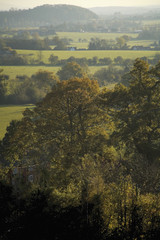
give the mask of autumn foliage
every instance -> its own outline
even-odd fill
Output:
[[[91,80],[84,75],[80,77],[72,77],[67,80],[57,82],[41,102],[37,103],[34,109],[26,109],[22,121],[12,121],[1,144],[1,152],[2,166],[1,177],[3,181],[8,170],[20,166],[36,166],[39,177],[35,179],[33,183],[25,182],[18,178],[12,191],[18,193],[17,201],[19,205],[17,218],[24,221],[16,231],[17,236],[22,236],[30,228],[43,233],[38,239],[75,239],[78,233],[78,239],[140,239],[149,240],[158,239],[160,224],[160,190],[160,153],[159,149],[160,143],[160,64],[150,67],[145,61],[137,59],[127,77],[128,81],[126,85],[118,84],[112,89],[105,88],[101,89],[95,80]],[[7,214],[7,221],[15,225],[14,217],[15,209],[8,206],[10,210]],[[27,222],[31,215],[35,217],[35,221],[31,221],[30,227]],[[5,228],[4,228],[4,236],[10,236]],[[64,232],[59,231],[58,227],[63,228]],[[43,225],[43,230],[38,229]],[[44,223],[45,218],[48,225]],[[43,217],[39,214],[40,210]]]

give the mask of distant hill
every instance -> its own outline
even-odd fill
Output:
[[[126,15],[138,15],[148,13],[150,11],[155,11],[153,12],[160,11],[160,4],[159,6],[155,6],[151,7],[153,6],[145,7],[123,7],[119,6],[119,7],[117,6],[113,7],[115,6],[107,7],[98,7],[90,8],[91,11],[98,15],[112,15],[116,13],[120,13]]]
[[[53,25],[55,26],[64,23],[72,23],[83,22],[98,18],[97,15],[88,9],[80,7],[69,5],[42,5],[44,6],[39,6],[32,9],[26,10],[1,11],[0,14],[0,27],[36,27],[49,25]]]

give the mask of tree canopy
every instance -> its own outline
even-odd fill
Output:
[[[146,156],[147,160],[151,162],[160,156],[159,147],[160,142],[159,141],[160,121],[159,123],[160,95],[160,79],[159,72],[160,66],[158,63],[155,67],[149,68],[149,64],[142,60],[137,59],[134,64],[133,68],[130,72],[128,77],[129,81],[129,86],[127,87],[121,84],[115,86],[114,90],[107,93],[107,102],[114,110],[114,116],[117,123],[117,133],[120,139],[121,139],[133,149],[133,146],[140,153]]]
[[[77,77],[80,78],[84,76],[85,74],[84,70],[83,69],[78,63],[74,62],[69,62],[65,64],[57,73],[57,76],[58,74],[60,80],[68,80],[73,77]]]
[[[83,226],[87,226],[87,230],[96,225],[98,233],[94,235],[95,239],[137,239],[143,236],[142,240],[155,239],[159,236],[160,216],[159,206],[160,186],[160,154],[159,150],[160,138],[160,118],[159,113],[160,105],[160,63],[152,67],[144,61],[137,58],[131,70],[127,75],[128,84],[116,84],[114,88],[100,88],[97,82],[85,76],[80,78],[74,77],[56,83],[48,94],[32,109],[25,109],[23,119],[19,121],[12,121],[0,146],[1,164],[7,168],[33,166],[38,169],[38,177],[35,182],[31,184],[19,181],[14,185],[18,195],[17,200],[27,193],[32,197],[25,206],[29,206],[28,210],[19,207],[18,219],[27,219],[28,213],[41,219],[39,223],[44,224],[37,209],[42,209],[43,216],[53,216],[58,221],[56,213],[68,219],[61,227],[66,226],[66,222],[69,222],[64,238],[70,233],[69,229],[77,229],[76,223],[82,224],[80,233],[84,233]],[[14,223],[14,211],[7,205],[9,211],[6,215],[8,222]],[[19,224],[20,228],[15,228],[17,232],[28,229],[28,224]],[[77,222],[70,222],[69,216],[72,212]],[[61,236],[58,230],[54,232],[49,228],[50,234],[55,233],[57,237]],[[42,190],[47,189],[51,194],[34,189],[38,186]],[[30,189],[34,190],[34,195],[30,195]],[[38,220],[35,225],[39,226]],[[26,190],[22,189],[24,185]],[[38,203],[37,207],[34,202]]]

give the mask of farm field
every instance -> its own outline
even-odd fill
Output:
[[[148,58],[153,58],[157,53],[160,54],[160,51],[42,51],[42,59],[44,63],[49,64],[48,59],[51,54],[53,54],[59,58],[60,59],[66,59],[72,56],[77,58],[81,58],[86,57],[87,59],[92,58],[96,56],[100,59],[101,58],[108,57],[112,59],[112,60],[118,56],[122,56],[125,60],[127,58],[134,59],[144,57],[144,56]],[[60,66],[33,66],[30,65],[26,66],[0,66],[0,68],[4,70],[3,73],[10,76],[10,79],[15,79],[17,75],[26,75],[30,77],[30,76],[34,74],[40,70],[46,71],[50,71],[55,73],[62,67]],[[38,52],[39,51],[23,50],[17,50],[18,53],[26,55],[32,52],[36,59]],[[89,66],[88,68],[90,72],[90,73],[94,73],[101,68],[106,66]]]
[[[126,35],[132,38],[127,44],[130,48],[131,47],[135,45],[142,46],[149,46],[149,45],[154,43],[154,40],[137,40],[136,38],[138,37],[138,33],[88,33],[84,32],[84,33],[73,32],[69,33],[65,32],[58,32],[56,33],[59,38],[67,38],[72,39],[71,46],[76,47],[78,48],[76,49],[87,49],[91,38],[96,38],[110,40],[116,40],[116,38]],[[151,20],[150,25],[152,22]],[[145,24],[147,24],[146,22]],[[52,37],[54,37],[53,35]]]
[[[129,47],[138,46],[142,46],[147,47],[154,43],[156,41],[150,40],[133,40],[135,41],[130,41],[127,43]]]
[[[66,59],[72,56],[77,58],[81,58],[86,57],[87,59],[92,58],[95,56],[96,56],[99,58],[109,57],[112,59],[113,59],[118,56],[122,56],[124,58],[137,59],[135,58],[142,57],[146,56],[144,57],[152,58],[154,57],[156,53],[160,53],[160,51],[142,51],[124,50],[104,50],[86,51],[56,51],[51,50],[47,51],[41,51],[41,59],[45,64],[49,64],[48,58],[49,58],[51,54],[58,56],[59,60],[64,59]],[[31,54],[33,59],[37,59],[38,55],[40,51],[36,50],[17,50],[17,53],[20,54],[28,56]]]
[[[133,38],[135,38],[139,35],[136,33],[105,33],[89,32],[56,32],[57,36],[60,38],[69,38],[73,40],[73,42],[79,42],[79,39],[84,39],[89,42],[91,38],[107,39],[108,40],[112,39],[114,40],[119,37],[123,35],[127,35]]]
[[[9,75],[11,81],[16,79],[16,76],[20,76],[25,75],[29,77],[31,76],[40,70],[45,71],[53,72],[55,75],[57,72],[61,67],[48,67],[42,66],[44,67],[38,66],[4,66],[0,67],[2,69],[4,74]],[[106,68],[109,66],[91,66],[89,67],[88,68],[88,73],[93,74],[97,71],[101,69],[102,68]],[[15,82],[16,84],[16,81]]]
[[[10,79],[15,79],[17,75],[27,75],[29,77],[31,76],[40,70],[44,71],[48,71],[56,73],[60,68],[61,67],[55,67],[49,66],[51,67],[45,66],[4,66],[0,67],[2,70],[3,68],[3,73],[10,76]]]
[[[160,24],[160,19],[155,19],[157,20],[152,19],[150,20],[143,20],[142,22],[144,26],[147,25],[155,25]]]
[[[26,107],[27,108],[32,108],[35,106],[33,105],[1,105],[0,108],[0,139],[2,139],[4,137],[6,130],[7,127],[11,121],[12,120],[18,120],[22,118],[22,114]]]
[[[154,43],[156,41],[152,40],[130,40],[132,41],[128,41],[127,44],[129,47],[130,48],[134,46],[142,46],[147,47]],[[87,51],[89,43],[90,42],[71,42],[70,46],[69,44],[68,47],[73,46],[71,47],[75,47],[80,50],[81,49],[86,49]],[[51,46],[50,46],[53,50],[55,46],[55,45]]]

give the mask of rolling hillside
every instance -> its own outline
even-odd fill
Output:
[[[26,10],[6,11],[0,12],[0,27],[35,27],[51,25],[55,26],[64,23],[72,23],[83,22],[98,18],[96,14],[89,10],[84,8],[71,5],[42,5],[44,6],[39,6],[32,9]]]

